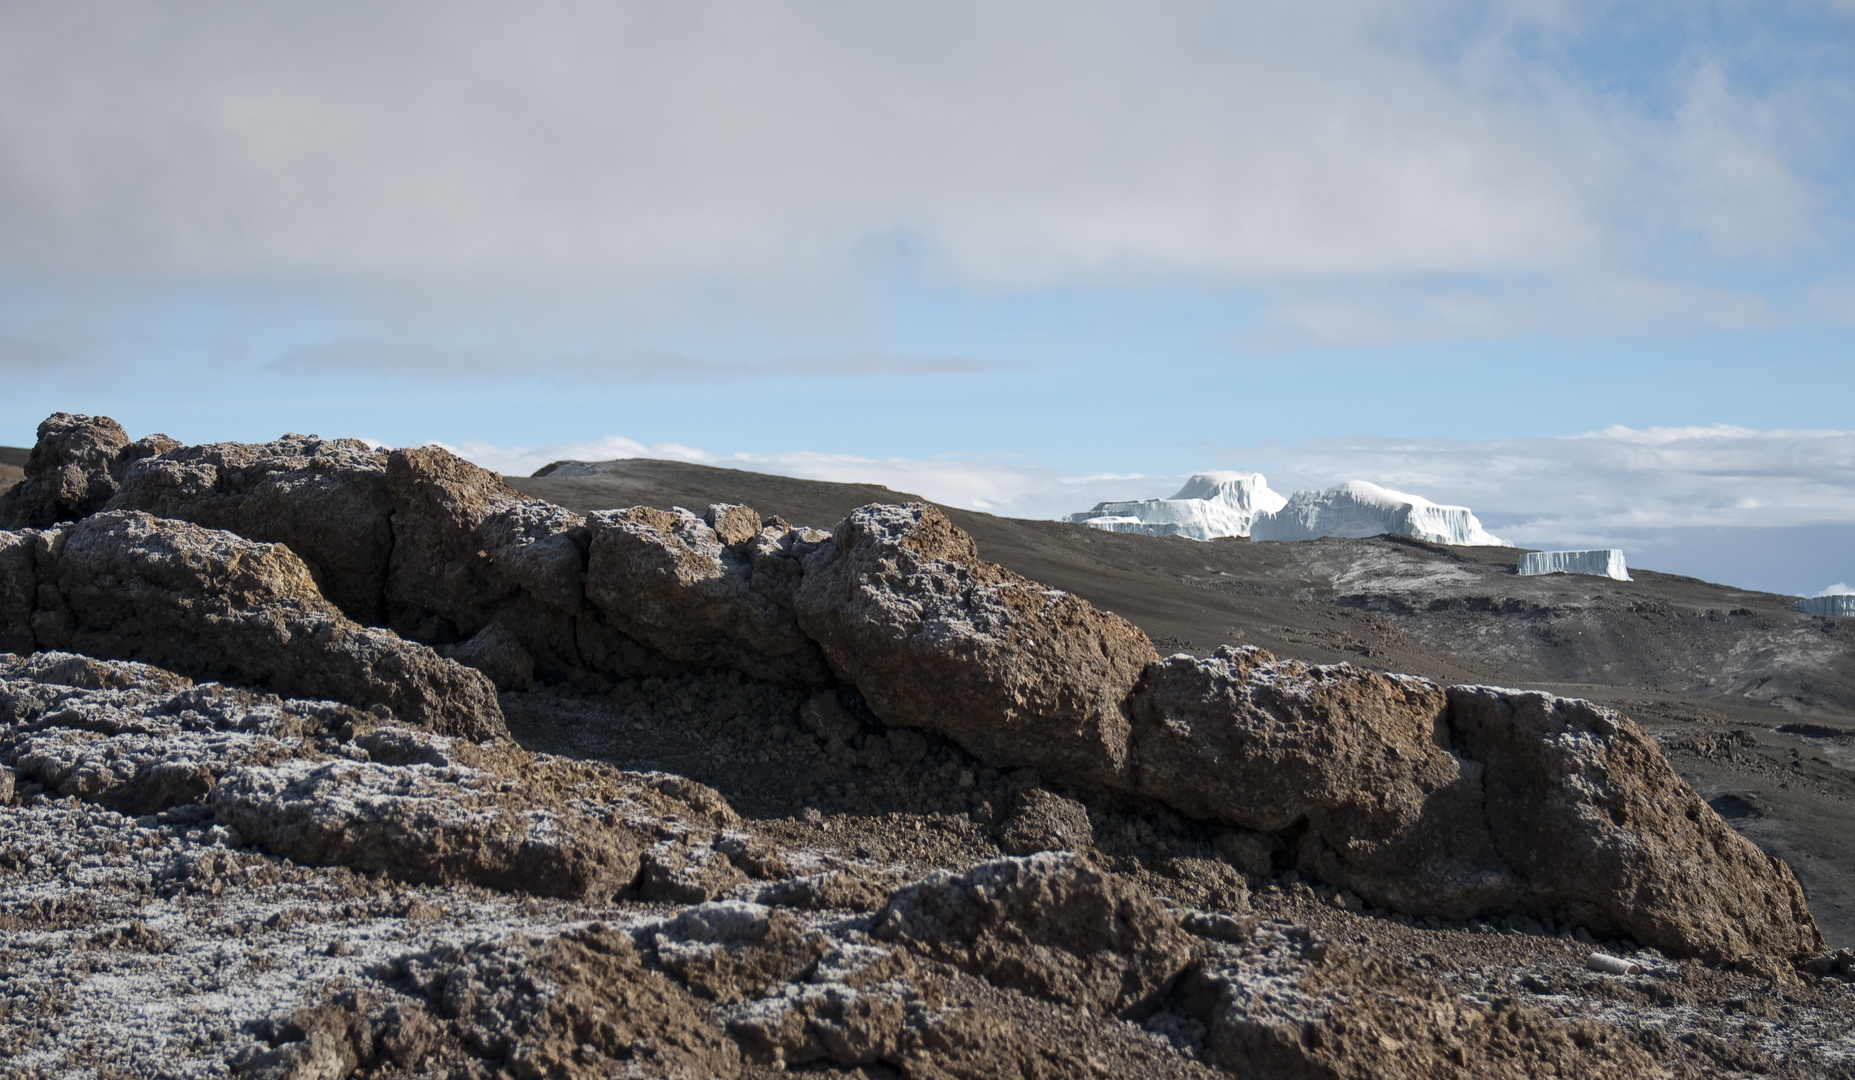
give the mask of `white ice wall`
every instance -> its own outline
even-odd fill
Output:
[[[1109,531],[1209,540],[1219,537],[1248,536],[1256,518],[1285,504],[1286,498],[1269,489],[1262,474],[1242,472],[1195,473],[1173,498],[1098,503],[1091,511],[1070,515],[1069,520]]]
[[[1325,537],[1361,538],[1387,534],[1401,535],[1436,543],[1453,545],[1508,546],[1507,542],[1486,532],[1468,507],[1442,505],[1363,481],[1351,481],[1323,491],[1300,491],[1291,496],[1282,509],[1258,520],[1250,533],[1252,540],[1307,540]]]
[[[1521,575],[1541,575],[1555,573],[1566,573],[1602,576],[1624,581],[1632,580],[1628,574],[1623,552],[1619,549],[1594,549],[1573,551],[1531,552],[1520,555],[1516,572]]]
[[[1799,600],[1791,605],[1791,609],[1815,615],[1828,616],[1855,616],[1855,595],[1845,594],[1829,594]]]

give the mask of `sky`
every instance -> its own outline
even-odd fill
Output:
[[[741,2],[174,4],[73,1],[0,7],[0,445],[30,445],[36,423],[57,409],[114,416],[136,436],[160,430],[189,442],[266,439],[290,431],[451,446],[494,468],[523,473],[552,460],[645,454],[888,486],[975,509],[1048,518],[1110,498],[1167,496],[1194,470],[1261,469],[1282,492],[1358,478],[1472,508],[1492,531],[1527,546],[1621,545],[1634,565],[1800,595],[1855,578],[1855,0],[1171,2]]]

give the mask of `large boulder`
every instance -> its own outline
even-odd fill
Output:
[[[1450,724],[1459,752],[1484,764],[1485,823],[1502,858],[1527,883],[1529,907],[1549,910],[1574,923],[1624,935],[1672,953],[1735,960],[1752,953],[1795,959],[1824,951],[1824,940],[1790,868],[1733,830],[1673,769],[1653,741],[1625,716],[1587,701],[1483,686],[1450,687]]]
[[[686,510],[663,511],[643,506],[592,514],[589,520],[592,537],[586,584],[587,596],[615,628],[671,658],[701,666],[726,668],[792,686],[817,686],[830,680],[821,650],[801,631],[789,600],[798,565],[791,556],[795,530],[761,526],[758,515],[741,506],[718,507],[710,514],[720,528]]]
[[[63,521],[77,520],[102,508],[117,491],[123,471],[136,460],[174,448],[180,444],[160,434],[133,443],[119,423],[109,418],[57,412],[39,425],[37,439],[25,467],[25,478],[0,496],[0,529],[42,528]]]
[[[1507,910],[1633,939],[1674,954],[1736,959],[1753,952],[1794,958],[1822,950],[1822,939],[1790,869],[1734,832],[1676,775],[1656,746],[1626,718],[1588,702],[1486,687],[1443,688],[1412,677],[1275,660],[1262,650],[1224,648],[1208,659],[1177,655],[1151,667],[1133,699],[1132,775],[1138,791],[1196,818],[1277,835],[1297,869],[1394,910],[1459,918]]]
[[[323,598],[305,564],[283,545],[254,542],[232,534],[134,512],[114,511],[93,515],[67,528],[39,533],[0,534],[0,566],[18,562],[18,549],[29,545],[34,558],[35,598],[24,627],[10,618],[0,635],[18,643],[31,633],[30,649],[61,649],[104,658],[144,661],[196,678],[236,682],[291,695],[332,699],[363,707],[381,704],[405,721],[434,730],[480,738],[506,734],[493,685],[483,676],[389,632],[356,625]]]
[[[1289,854],[1303,871],[1353,890],[1375,903],[1412,912],[1464,917],[1510,905],[1521,895],[1520,883],[1499,858],[1481,822],[1481,766],[1449,752],[1444,691],[1424,679],[1366,671],[1348,664],[1317,666],[1278,660],[1262,649],[1224,647],[1207,659],[1177,654],[1151,667],[1130,704],[1133,720],[1132,775],[1138,790],[1195,818],[1290,837]]]
[[[392,506],[385,483],[386,454],[354,439],[330,439],[290,434],[267,444],[222,443],[181,447],[133,463],[123,471],[120,489],[108,500],[107,510],[136,510],[232,532],[251,540],[284,543],[305,562],[325,597],[355,621],[370,625],[384,624],[387,563],[393,547]]]
[[[1156,653],[1146,635],[1126,620],[1099,610],[1072,594],[1040,586],[980,557],[972,540],[933,506],[872,504],[858,509],[837,525],[831,541],[808,555],[795,603],[801,628],[822,646],[833,667],[856,684],[875,713],[888,724],[921,728],[949,737],[991,765],[1034,767],[1046,775],[1111,787],[1122,783],[1129,725],[1122,703]]]

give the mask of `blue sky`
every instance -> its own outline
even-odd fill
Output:
[[[1855,575],[1855,2],[1355,3],[536,4],[18,5],[0,14],[0,440],[27,445],[53,409],[94,412],[191,441],[267,438],[289,430],[452,445],[511,472],[555,457],[643,452],[890,485],[981,508],[1046,517],[1109,497],[1163,495],[1198,468],[1262,468],[1282,490],[1360,477],[1473,508],[1525,544],[1619,543],[1640,564],[1799,593]]]

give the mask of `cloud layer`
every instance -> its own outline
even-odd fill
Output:
[[[1268,289],[1277,301],[1256,341],[1267,345],[1513,333],[1565,325],[1747,325],[1774,317],[1758,290],[1683,281],[1656,265],[1736,267],[1834,249],[1836,171],[1847,167],[1853,82],[1828,57],[1740,72],[1757,49],[1701,17],[1554,1],[1491,12],[1446,0],[1060,2],[893,5],[837,1],[506,5],[472,0],[290,7],[212,1],[180,9],[120,0],[76,0],[0,11],[0,275],[97,287],[316,286],[347,298],[347,312],[387,343],[375,355],[417,368],[431,327],[498,312],[534,327],[590,318],[582,336],[638,335],[750,310],[789,329],[842,324],[886,273],[904,272],[982,292],[1089,286],[1241,285]],[[1673,57],[1617,43],[1632,83],[1587,58],[1634,22],[1647,22],[1680,46]],[[1837,313],[1846,289],[1831,275],[1809,303]]]

